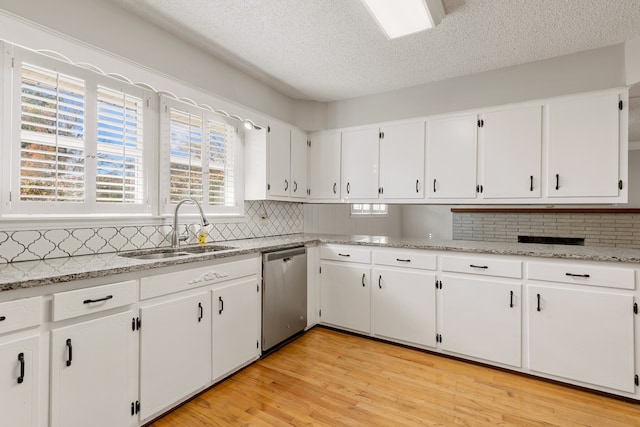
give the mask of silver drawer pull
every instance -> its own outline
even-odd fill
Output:
[[[476,265],[470,264],[470,267],[473,268],[484,269],[488,269],[488,266],[485,265],[485,266]]]

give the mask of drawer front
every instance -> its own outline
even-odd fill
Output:
[[[34,297],[32,298],[26,298],[8,302],[0,303],[0,334],[36,326],[41,323],[42,309],[42,297]]]
[[[146,299],[181,291],[200,287],[247,276],[258,274],[258,268],[260,261],[259,257],[227,262],[204,267],[186,269],[186,270],[153,276],[143,277],[140,283],[140,299]]]
[[[435,270],[437,267],[437,259],[436,255],[425,253],[421,251],[374,251],[373,256],[374,264],[379,265],[402,267],[431,270]]]
[[[137,280],[131,280],[129,281],[121,282],[89,288],[53,294],[53,321],[57,321],[108,310],[132,304],[136,302],[136,292]]]
[[[320,257],[321,259],[337,261],[345,261],[350,262],[365,263],[369,264],[371,261],[371,251],[367,249],[339,246],[321,246]]]
[[[464,257],[444,256],[442,259],[442,271],[453,272],[491,276],[514,278],[522,278],[522,261],[494,259],[496,258],[470,257]]]
[[[528,279],[585,285],[607,287],[625,289],[635,289],[635,271],[630,268],[624,268],[608,267],[579,263],[542,263],[532,262],[528,264]]]

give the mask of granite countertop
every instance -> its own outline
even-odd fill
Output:
[[[117,253],[90,255],[34,261],[19,262],[0,265],[0,291],[41,286],[69,281],[101,277],[122,273],[152,270],[156,268],[252,253],[282,249],[315,242],[325,243],[442,251],[522,256],[630,263],[640,263],[640,250],[615,248],[491,242],[451,240],[404,239],[381,236],[309,234],[293,234],[291,235],[217,242],[235,248],[223,251],[152,260],[143,260],[118,256]]]

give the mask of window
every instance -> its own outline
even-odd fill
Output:
[[[162,175],[165,182],[163,186],[164,213],[172,213],[174,205],[187,196],[199,201],[206,213],[231,214],[241,213],[236,186],[237,130],[219,116],[205,109],[163,96],[161,102],[161,141],[163,153],[162,167],[169,172]]]
[[[388,208],[387,204],[351,204],[351,215],[355,217],[382,217],[388,215]]]
[[[149,114],[150,92],[130,84],[98,74],[89,70],[21,49],[16,49],[13,71],[14,102],[13,109],[13,133],[9,149],[15,166],[10,173],[11,193],[8,212],[14,214],[56,214],[151,213],[148,199],[146,158],[151,155],[145,151],[144,116]]]

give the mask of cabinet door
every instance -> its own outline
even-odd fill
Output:
[[[268,192],[269,196],[288,197],[290,193],[291,184],[290,179],[290,161],[291,157],[290,148],[290,128],[276,124],[269,127],[269,173]]]
[[[521,283],[496,282],[488,279],[465,278],[450,276],[442,276],[442,311],[441,316],[442,346],[444,350],[519,367],[521,366]]]
[[[328,324],[366,333],[370,332],[370,269],[365,267],[346,264],[342,265],[322,263],[320,279],[321,315],[321,322]]]
[[[427,193],[429,197],[434,199],[445,198],[476,198],[477,129],[477,115],[472,115],[463,116],[427,121]]]
[[[481,116],[483,124],[480,130],[480,137],[483,144],[483,178],[480,183],[483,187],[482,197],[486,199],[503,198],[532,198],[541,196],[540,177],[541,169],[542,117],[542,106],[532,106],[509,110],[487,113]]]
[[[71,427],[102,426],[107,427],[137,425],[137,419],[131,415],[131,404],[137,400],[136,341],[138,336],[132,329],[133,311],[127,312],[52,330],[51,377],[51,427]]]
[[[616,93],[604,95],[591,95],[568,101],[556,102],[548,104],[548,137],[549,149],[547,187],[549,197],[579,197],[602,196],[618,196],[619,164],[619,111],[618,107],[619,97]]]
[[[0,402],[0,420],[2,425],[17,427],[36,427],[39,406],[37,400],[39,341],[39,337],[35,336],[19,340],[0,344],[0,393],[1,397]]]
[[[340,199],[340,191],[341,133],[331,133],[329,134],[316,134],[311,136],[311,146],[309,152],[309,186],[311,199]]]
[[[425,122],[415,122],[406,124],[385,127],[381,129],[382,137],[380,141],[380,184],[383,199],[419,199],[424,197],[425,141]]]
[[[436,326],[435,277],[435,273],[430,273],[384,269],[374,269],[372,288],[372,331],[374,335],[399,340],[404,342],[435,347]]]
[[[159,412],[207,384],[211,379],[211,323],[210,292],[204,292],[199,294],[174,299],[141,308],[141,318],[142,322],[140,352],[140,373],[141,419],[143,420]]]
[[[212,290],[213,306],[215,310],[212,315],[213,380],[221,379],[236,369],[259,356],[258,348],[259,338],[259,303],[257,283],[256,277],[235,284]]]
[[[532,370],[627,392],[634,392],[634,337],[633,296],[602,292],[566,289],[555,286],[532,286],[528,288],[529,311],[529,338],[530,366]]]
[[[378,199],[379,147],[379,132],[378,128],[373,128],[355,131],[343,132],[342,137],[342,185],[341,190],[343,199]]]
[[[307,153],[308,149],[307,142],[307,135],[295,129],[291,131],[291,181],[290,196],[293,198],[306,199],[307,195]]]

